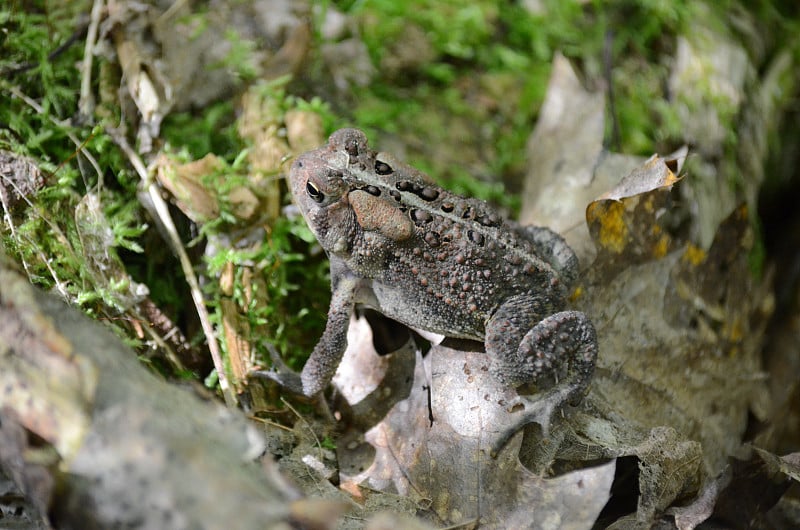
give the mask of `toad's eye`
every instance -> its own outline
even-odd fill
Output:
[[[306,189],[307,193],[311,199],[318,203],[320,203],[324,200],[325,196],[319,189],[316,185],[309,181],[306,185]]]

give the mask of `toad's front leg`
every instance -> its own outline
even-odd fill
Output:
[[[542,300],[532,296],[528,297],[517,297],[503,304],[488,322],[486,329],[486,349],[490,357],[490,372],[501,382],[512,387],[533,383],[537,384],[549,378],[556,378],[565,366],[567,375],[545,391],[532,397],[520,396],[508,405],[509,417],[501,421],[501,429],[492,445],[492,450],[495,455],[513,435],[526,424],[535,422],[541,425],[544,433],[548,431],[552,415],[566,403],[578,400],[586,389],[593,373],[598,349],[595,329],[586,314],[575,311],[564,311],[553,314],[537,322],[538,317],[546,307]]]
[[[351,315],[355,302],[356,293],[360,283],[359,279],[351,276],[341,276],[333,284],[331,301],[325,330],[306,363],[300,375],[289,369],[277,355],[272,355],[274,369],[269,371],[258,371],[253,374],[270,379],[291,392],[309,397],[314,397],[325,389],[333,377],[347,347],[347,334]]]

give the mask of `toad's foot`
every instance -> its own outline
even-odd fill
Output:
[[[259,370],[251,372],[251,376],[272,380],[278,384],[282,388],[290,392],[299,396],[305,396],[303,385],[300,374],[294,371],[286,365],[278,352],[271,344],[267,346],[269,351],[273,367],[271,370]]]
[[[531,423],[540,424],[543,437],[548,437],[553,414],[564,407],[567,402],[574,400],[575,394],[582,391],[583,384],[577,383],[570,385],[562,385],[552,389],[540,396],[533,397],[519,396],[507,405],[504,418],[499,419],[498,424],[499,430],[492,441],[490,450],[492,457],[496,457],[508,441],[525,426]]]

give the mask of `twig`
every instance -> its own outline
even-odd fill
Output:
[[[94,109],[94,98],[91,89],[91,75],[94,52],[94,48],[96,43],[100,21],[104,4],[104,0],[94,0],[84,48],[84,55],[82,65],[82,74],[80,95],[79,102],[79,114],[86,119],[92,116]]]
[[[202,327],[207,339],[212,359],[218,374],[221,389],[227,405],[234,408],[237,402],[228,382],[217,341],[213,331],[196,276],[169,214],[167,207],[154,184],[148,182],[148,174],[142,160],[132,149],[123,135],[108,127],[106,131],[126,154],[142,180],[147,186],[147,190],[156,210],[150,212],[154,217],[160,219],[169,235],[169,242],[179,259],[188,283]],[[88,151],[84,149],[81,141],[68,130],[70,123],[49,117],[53,123],[65,129],[67,135],[75,144],[80,152],[91,163],[98,175],[98,182],[102,181],[102,173],[98,163]],[[16,87],[12,86],[8,90],[39,113],[43,112],[42,107],[35,101],[29,98]],[[44,256],[43,261],[52,274],[58,287],[62,284]],[[68,299],[68,292],[59,288],[64,299]],[[56,232],[61,233],[55,225]],[[65,235],[60,236],[66,240]]]
[[[248,420],[261,423],[265,425],[268,425],[290,433],[294,432],[292,428],[281,424],[258,416],[252,415],[247,415]]]
[[[134,152],[127,140],[119,131],[109,127],[105,130],[126,155],[144,184],[154,211],[149,212],[163,224],[167,237],[167,242],[178,257],[192,296],[195,307],[208,343],[209,350],[219,379],[219,383],[226,403],[230,407],[235,407],[237,403],[235,396],[228,381],[217,340],[213,330],[198,281],[193,269],[192,264],[185,250],[169,213],[167,205],[161,196],[160,191],[154,182],[149,179],[147,170],[141,158],[138,154]]]
[[[5,201],[3,199],[2,203],[4,211],[4,216],[14,239],[24,238],[37,253],[41,262],[43,263],[50,273],[55,283],[55,287],[58,292],[65,301],[70,301],[69,294],[65,286],[65,283],[60,280],[56,272],[52,267],[49,259],[42,251],[38,244],[26,235],[22,235],[16,232],[12,217]],[[24,256],[20,254],[20,259],[28,277],[33,279],[34,275],[27,262]],[[20,189],[21,198],[30,206],[33,206],[29,199],[23,195]],[[62,233],[58,229],[57,233],[64,237]],[[46,222],[52,226],[49,220],[45,218]],[[12,184],[16,189],[16,184]]]
[[[168,23],[177,12],[188,3],[186,0],[175,0],[170,6],[170,7],[159,16],[156,22],[159,25]]]

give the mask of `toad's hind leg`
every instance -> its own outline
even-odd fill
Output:
[[[515,387],[532,383],[539,384],[553,378],[557,380],[553,386],[534,396],[519,396],[508,405],[508,417],[500,420],[500,430],[491,450],[496,454],[513,434],[529,423],[537,423],[542,426],[543,433],[547,435],[552,415],[566,403],[576,401],[582,396],[593,374],[598,349],[595,329],[586,314],[575,311],[563,311],[544,318],[526,332],[522,326],[528,315],[518,304],[512,304],[507,308],[501,307],[487,325],[487,353],[491,356],[490,372],[503,383]],[[522,334],[517,344],[512,343]],[[565,376],[559,378],[558,374],[565,372]]]
[[[565,286],[570,286],[576,281],[579,270],[578,258],[562,236],[546,227],[536,226],[523,226],[516,229],[517,233],[524,239],[532,244],[536,255],[548,263],[554,269]]]

